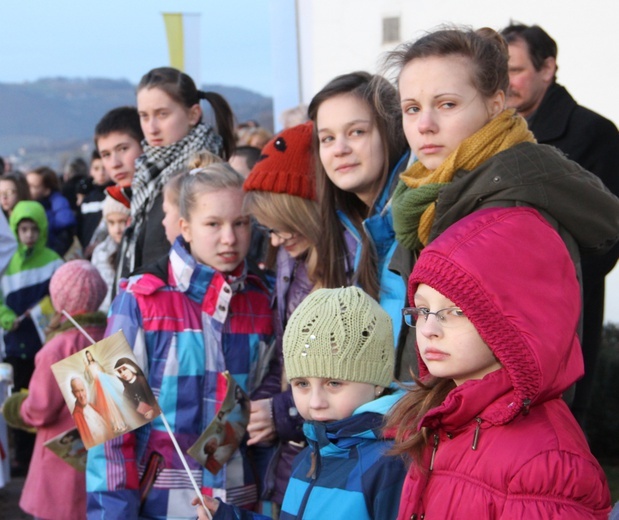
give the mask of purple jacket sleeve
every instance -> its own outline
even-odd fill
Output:
[[[303,432],[303,419],[298,412],[294,403],[291,390],[289,389],[284,392],[277,394],[273,396],[272,406],[274,422],[278,436],[283,441],[289,441],[300,442],[305,439]]]

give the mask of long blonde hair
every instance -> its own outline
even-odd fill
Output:
[[[270,223],[278,230],[296,233],[306,238],[311,244],[306,257],[308,276],[313,283],[318,283],[319,276],[316,259],[316,247],[321,235],[320,207],[318,202],[285,193],[277,193],[261,191],[249,191],[246,195],[244,206],[246,211],[254,216],[259,221],[265,221]]]

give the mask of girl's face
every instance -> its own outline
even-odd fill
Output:
[[[202,114],[199,104],[194,105],[190,108],[187,108],[173,99],[162,89],[155,87],[151,88],[145,87],[140,90],[137,95],[137,105],[142,129],[146,140],[150,146],[167,146],[175,143],[184,138],[199,121]]]
[[[298,233],[288,231],[279,224],[262,219],[260,223],[269,230],[270,241],[273,248],[283,247],[292,258],[298,258],[308,251],[312,244],[305,236]]]
[[[307,252],[311,246],[311,242],[304,236],[297,233],[282,231],[275,229],[270,229],[270,240],[273,247],[278,247],[282,246],[292,258],[298,258]]]
[[[417,320],[416,329],[417,346],[422,359],[433,376],[451,379],[458,385],[470,379],[481,379],[487,374],[497,370],[502,367],[470,321],[462,317],[459,322],[447,328],[439,322],[435,315],[428,315],[427,320],[422,316]],[[453,302],[434,289],[424,284],[420,284],[414,298],[415,306],[427,309],[433,312],[456,306]]]
[[[324,378],[308,377],[306,378],[296,378],[291,380],[293,398],[296,406],[303,419],[325,422],[338,421],[350,417],[357,408],[375,399],[382,388],[368,383],[353,382]]]
[[[113,212],[106,215],[105,219],[108,232],[109,235],[116,244],[120,244],[124,231],[126,227],[129,216],[125,214],[117,212]]]
[[[180,216],[178,204],[173,203],[167,189],[164,189],[163,196],[163,209],[165,216],[162,222],[165,229],[166,237],[170,244],[173,244],[176,239],[181,233],[180,220]]]
[[[0,205],[2,209],[6,212],[11,212],[15,205],[19,202],[17,193],[17,189],[13,181],[9,180],[0,180]]]
[[[318,108],[316,125],[318,134],[320,159],[328,177],[341,190],[353,193],[368,206],[373,203],[386,159],[384,153],[380,135],[369,107],[364,101],[351,94],[341,94],[326,100]]]
[[[403,127],[409,146],[420,162],[429,170],[435,170],[457,148],[462,141],[475,133],[504,109],[505,94],[500,91],[490,98],[485,100],[473,84],[471,72],[474,66],[470,59],[455,55],[414,59],[403,68],[399,78],[399,89],[403,119]]]
[[[181,232],[185,240],[190,246],[192,256],[199,262],[222,272],[232,272],[245,258],[249,249],[251,236],[250,217],[242,211],[244,193],[242,189],[229,188],[210,192],[206,191],[197,196],[195,205],[190,213],[188,220],[180,218]]]

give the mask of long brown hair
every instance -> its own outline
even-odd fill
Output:
[[[422,461],[422,454],[428,443],[430,433],[429,429],[424,427],[418,430],[418,426],[421,420],[428,411],[440,405],[445,399],[449,392],[455,388],[455,383],[450,379],[434,377],[430,376],[422,381],[413,374],[413,379],[416,384],[413,388],[407,390],[406,394],[397,402],[387,416],[385,430],[395,431],[395,443],[390,451],[391,454],[404,454],[409,455],[413,463]]]
[[[401,113],[395,88],[384,77],[360,71],[336,77],[314,96],[308,108],[309,117],[314,123],[315,156],[317,191],[320,203],[323,233],[318,245],[318,255],[323,261],[323,272],[321,277],[326,287],[331,288],[349,285],[349,274],[346,268],[347,250],[345,241],[337,211],[342,211],[351,221],[362,237],[361,257],[355,277],[360,286],[370,295],[378,300],[380,288],[376,252],[373,245],[362,228],[362,221],[372,214],[375,201],[368,207],[355,195],[340,189],[330,180],[320,160],[316,122],[319,107],[325,101],[338,95],[349,94],[357,97],[368,106],[381,139],[385,160],[382,173],[376,184],[375,197],[380,196],[389,178],[389,174],[406,149],[406,145],[401,122]]]

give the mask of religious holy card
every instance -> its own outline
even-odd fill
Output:
[[[147,379],[122,331],[118,332],[52,365],[52,370],[86,449],[133,430],[151,421],[161,413],[158,403],[148,383]]]

